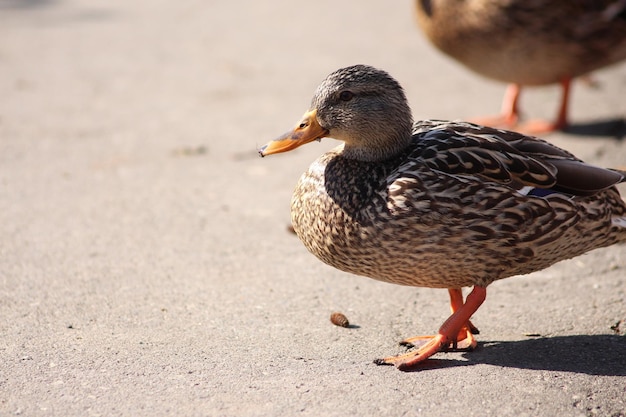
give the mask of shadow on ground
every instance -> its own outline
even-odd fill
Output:
[[[415,371],[460,366],[470,366],[480,364],[488,364],[496,366],[538,370],[559,371],[607,376],[626,376],[626,336],[612,335],[577,335],[573,336],[546,337],[517,341],[496,342],[498,341],[481,342],[475,351],[462,354],[465,360],[430,359]]]
[[[626,135],[626,119],[619,118],[617,119],[603,120],[585,123],[578,123],[571,125],[564,129],[564,133],[579,136],[589,136],[612,137],[618,140],[623,140]]]

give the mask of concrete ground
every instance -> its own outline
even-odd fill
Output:
[[[465,118],[497,112],[504,85],[484,80],[437,53],[423,38],[412,21],[412,1],[319,0],[315,2],[227,0],[201,1],[43,0],[3,0],[0,11],[0,415],[49,416],[416,416],[626,416],[626,247],[620,246],[599,250],[531,275],[495,282],[473,322],[482,330],[476,352],[439,354],[419,372],[407,373],[373,364],[372,359],[403,351],[396,343],[403,337],[435,331],[448,315],[447,291],[394,286],[339,272],[318,262],[287,229],[292,186],[311,161],[336,143],[329,139],[285,155],[259,159],[254,149],[293,125],[307,108],[314,88],[330,71],[353,63],[368,63],[388,70],[404,85],[416,118]],[[625,166],[626,64],[593,74],[593,82],[575,85],[572,116],[576,125],[571,133],[550,135],[547,139],[600,166]],[[530,116],[551,118],[556,109],[557,88],[530,89],[523,102]],[[347,329],[331,325],[330,312],[342,311],[355,326]]]

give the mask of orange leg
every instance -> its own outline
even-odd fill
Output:
[[[519,100],[521,92],[521,86],[517,84],[511,84],[508,86],[503,100],[501,114],[497,116],[478,118],[472,120],[473,122],[498,128],[503,128],[517,131],[528,134],[544,134],[563,129],[568,125],[568,109],[571,86],[571,78],[565,78],[560,83],[562,90],[561,100],[556,119],[552,122],[541,120],[536,120],[523,123],[519,123],[520,116],[519,105]]]
[[[521,85],[512,83],[508,85],[502,102],[501,114],[494,116],[489,116],[471,119],[472,122],[483,125],[499,128],[513,129],[518,124],[519,118],[519,99],[521,92]]]
[[[458,348],[458,342],[461,341],[466,349],[472,349],[477,345],[472,333],[478,330],[469,322],[470,318],[480,306],[486,298],[486,287],[475,286],[463,305],[462,298],[462,294],[460,289],[450,289],[451,305],[454,312],[442,325],[437,335],[433,336],[411,338],[404,341],[409,344],[426,339],[426,343],[418,349],[399,356],[389,357],[381,359],[377,359],[375,363],[380,365],[384,364],[395,365],[401,370],[410,370],[434,354],[441,351],[446,351],[450,345]]]
[[[520,131],[525,133],[534,134],[539,134],[548,133],[564,129],[568,124],[568,116],[567,118],[570,93],[571,89],[571,78],[567,78],[561,81],[562,95],[558,113],[556,119],[552,122],[541,120],[528,121],[520,126]]]
[[[479,330],[469,320],[464,327],[460,330],[457,338],[452,343],[452,350],[456,351],[471,350],[476,346],[475,338],[471,335],[479,334]],[[450,300],[451,312],[453,314],[464,305],[462,291],[460,288],[453,288],[448,289]],[[427,336],[417,336],[408,338],[401,341],[399,345],[410,347],[419,347],[427,342],[435,336],[425,335]]]
[[[471,347],[466,347],[456,346],[455,349],[471,349],[475,348],[476,344],[475,338],[472,335],[480,333],[477,327],[474,326],[470,320],[469,319],[465,325],[462,328],[457,338],[456,342],[460,342],[466,340],[470,341]],[[454,289],[448,289],[450,297],[452,315],[458,310],[464,305],[462,291],[459,287]]]

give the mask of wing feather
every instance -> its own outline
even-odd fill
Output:
[[[414,134],[420,145],[412,156],[420,160],[429,167],[452,175],[479,176],[489,180],[508,185],[527,186],[579,195],[589,195],[611,187],[616,184],[625,180],[623,173],[586,164],[568,152],[540,139],[514,132],[495,129],[464,122],[449,122],[429,120],[415,123]]]

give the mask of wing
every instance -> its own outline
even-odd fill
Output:
[[[623,172],[596,167],[583,162],[570,153],[543,140],[509,131],[495,129],[464,122],[452,122],[428,120],[419,122],[414,125],[414,138],[419,144],[411,157],[419,159],[430,168],[452,175],[479,176],[491,181],[512,186],[525,186],[534,189],[548,190],[576,195],[590,195],[609,188],[625,179]]]

